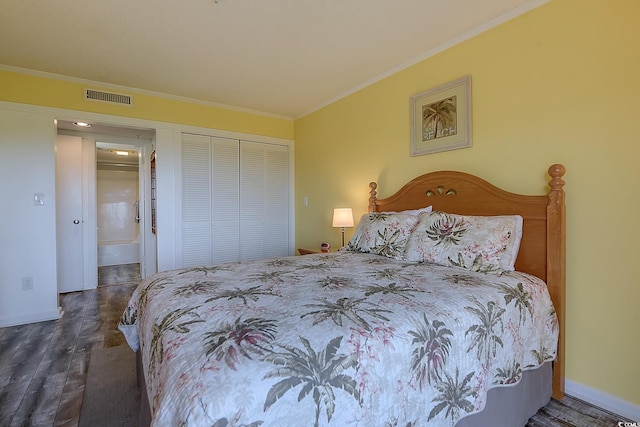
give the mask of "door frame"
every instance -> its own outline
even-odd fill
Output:
[[[83,185],[83,230],[84,234],[83,247],[84,289],[95,289],[98,284],[98,250],[97,227],[97,170],[96,147],[97,142],[103,142],[116,146],[131,147],[140,153],[139,158],[139,179],[140,239],[140,273],[142,278],[157,272],[157,267],[155,245],[150,244],[148,235],[153,234],[146,228],[150,221],[150,211],[149,206],[150,186],[148,177],[150,173],[149,161],[144,159],[152,152],[155,141],[142,138],[136,139],[114,135],[101,134],[63,129],[57,129],[57,135],[81,136],[83,143],[82,167],[83,173],[83,182],[87,185]],[[127,125],[105,125],[117,128],[127,128]]]

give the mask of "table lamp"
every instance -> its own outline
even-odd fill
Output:
[[[341,227],[342,239],[342,246],[346,245],[345,244],[345,236],[344,238],[345,231],[345,227],[354,227],[354,222],[353,217],[352,208],[334,208],[333,219],[332,227]]]

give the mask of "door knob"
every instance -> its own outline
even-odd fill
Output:
[[[81,222],[77,219],[72,222],[77,225],[78,224]]]

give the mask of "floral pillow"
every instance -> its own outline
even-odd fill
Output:
[[[346,249],[351,251],[377,254],[396,259],[403,259],[407,242],[412,231],[418,222],[419,216],[414,214],[392,213],[370,213],[362,216],[354,234],[348,243]]]
[[[405,258],[411,261],[429,262],[447,266],[455,266],[474,271],[488,272],[513,271],[522,235],[522,217],[518,215],[504,216],[465,216],[441,212],[421,213],[419,222],[410,236],[406,247]]]

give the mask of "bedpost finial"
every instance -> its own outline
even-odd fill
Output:
[[[369,206],[368,208],[369,212],[374,212],[377,210],[376,207],[377,193],[376,191],[377,187],[377,183],[375,182],[370,182],[369,187],[370,187],[370,191]]]
[[[565,182],[562,178],[566,172],[564,165],[560,164],[554,164],[549,167],[548,172],[549,176],[551,176],[550,186],[552,190],[561,190],[565,183]]]

